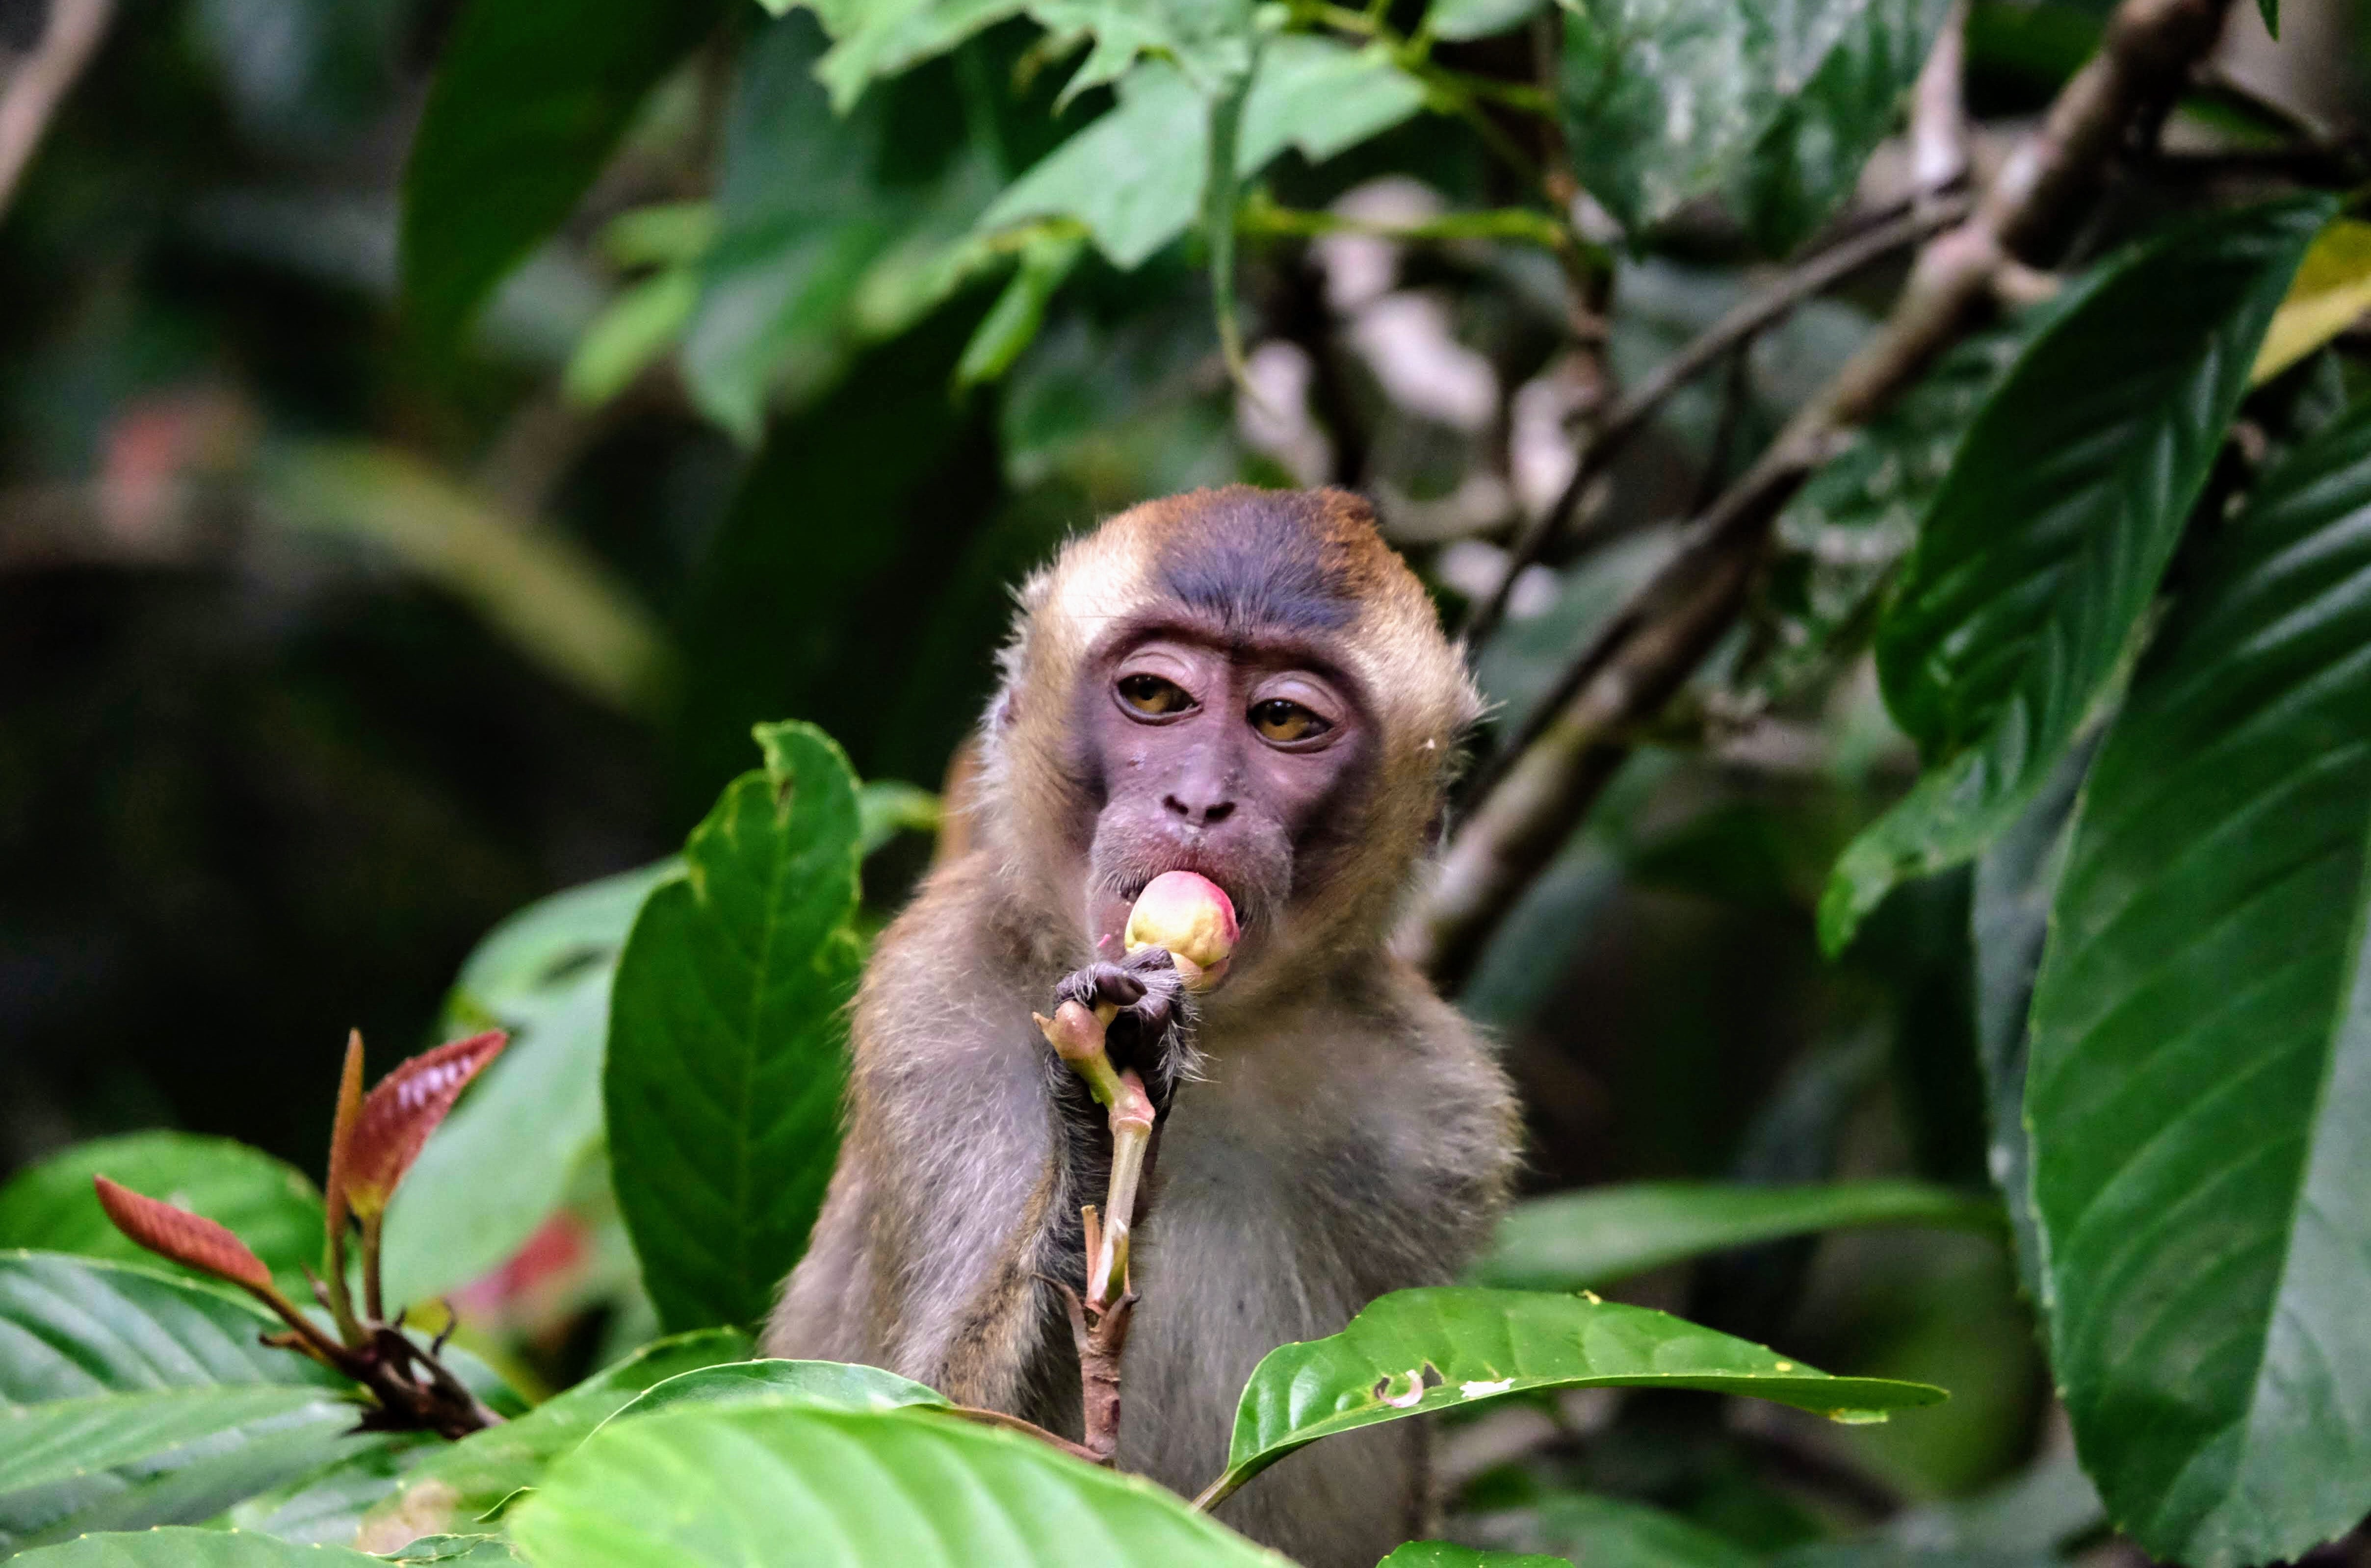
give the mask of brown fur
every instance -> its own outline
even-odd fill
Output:
[[[1049,1279],[1081,1277],[1074,1214],[1102,1195],[1064,1168],[1061,1126],[1046,1093],[1045,1046],[1029,1020],[1065,974],[1093,958],[1078,915],[1081,792],[1073,730],[1077,680],[1112,640],[1184,603],[1249,637],[1271,624],[1294,626],[1330,651],[1380,734],[1349,857],[1333,861],[1326,886],[1296,888],[1282,942],[1207,1001],[1197,1032],[1205,1075],[1182,1090],[1167,1120],[1134,1260],[1139,1306],[1126,1366],[1120,1464],[1189,1493],[1218,1474],[1242,1381],[1275,1344],[1332,1332],[1377,1294],[1453,1278],[1504,1201],[1516,1126],[1505,1082],[1473,1030],[1383,945],[1433,833],[1457,737],[1477,710],[1474,691],[1419,583],[1376,534],[1365,502],[1339,491],[1266,493],[1237,488],[1150,502],[1078,540],[1026,584],[966,808],[967,853],[940,867],[881,940],[857,1001],[846,1145],[815,1235],[767,1332],[769,1354],[867,1361],[1077,1435],[1077,1371]],[[1424,1476],[1412,1433],[1395,1426],[1313,1446],[1243,1491],[1220,1516],[1308,1564],[1371,1564],[1419,1522]]]

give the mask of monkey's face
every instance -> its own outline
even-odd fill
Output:
[[[1374,751],[1373,722],[1355,685],[1325,659],[1322,646],[1301,638],[1228,635],[1185,622],[1153,626],[1120,640],[1091,668],[1081,686],[1078,732],[1093,818],[1089,837],[1086,915],[1089,937],[1101,953],[1116,957],[1129,905],[1150,880],[1168,870],[1193,870],[1218,883],[1235,904],[1244,932],[1235,964],[1254,963],[1289,925],[1297,896],[1323,890],[1326,865],[1347,847]]]

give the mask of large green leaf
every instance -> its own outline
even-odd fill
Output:
[[[981,1563],[1033,1568],[1282,1564],[1283,1560],[1249,1543],[1151,1482],[1089,1466],[1027,1436],[916,1412],[861,1414],[804,1407],[721,1407],[678,1411],[609,1425],[548,1473],[541,1487],[512,1513],[510,1535],[534,1562],[582,1568],[687,1568],[769,1561],[787,1540],[800,1543],[800,1562],[822,1568],[900,1564],[902,1568],[966,1568]]]
[[[1944,1186],[1913,1181],[1872,1180],[1825,1184],[1777,1186],[1684,1182],[1648,1182],[1586,1190],[1519,1203],[1503,1218],[1493,1250],[1474,1271],[1478,1283],[1509,1288],[1570,1291],[1603,1285],[1703,1253],[1831,1229],[1905,1224],[1997,1230],[2001,1213],[1996,1204]]]
[[[452,29],[411,150],[404,179],[401,259],[405,301],[416,326],[435,344],[454,341],[496,283],[564,221],[599,171],[648,90],[713,29],[725,8],[721,0],[594,0],[557,7],[529,0],[471,0]]]
[[[40,1250],[145,1263],[151,1267],[184,1272],[134,1244],[108,1221],[96,1198],[91,1178],[101,1173],[137,1192],[215,1220],[232,1229],[271,1269],[285,1293],[307,1300],[302,1269],[319,1265],[324,1249],[322,1200],[314,1185],[293,1167],[236,1140],[169,1132],[146,1132],[79,1143],[19,1174],[0,1189],[0,1247]]]
[[[2050,1278],[2053,1360],[2083,1456],[2116,1521],[2153,1555],[2208,1568],[2297,1557],[2371,1508],[2371,406],[2361,406],[2285,459],[2203,555],[2105,740],[2085,789],[2033,1001],[2025,1111],[2033,1134],[2034,1195]]]
[[[1091,38],[1093,46],[1063,91],[1066,98],[1119,77],[1140,53],[1151,52],[1178,63],[1205,93],[1250,68],[1253,7],[1248,0],[829,0],[817,7],[838,41],[817,73],[831,89],[834,110],[846,114],[868,84],[944,52],[992,24],[1025,13],[1059,39]]]
[[[176,1528],[121,1534],[96,1534],[16,1558],[18,1568],[386,1568],[383,1560],[335,1546],[303,1546],[242,1531]]]
[[[827,1361],[765,1359],[724,1364],[679,1374],[646,1389],[611,1419],[640,1417],[681,1405],[759,1401],[797,1401],[859,1412],[878,1411],[914,1405],[944,1405],[949,1401],[933,1389],[875,1367]]]
[[[400,1491],[368,1512],[357,1541],[370,1551],[387,1551],[422,1536],[447,1532],[464,1535],[521,1489],[533,1486],[552,1460],[574,1448],[592,1432],[646,1389],[679,1374],[746,1357],[747,1337],[730,1331],[703,1331],[655,1342],[516,1419],[480,1432],[434,1452],[407,1475]]]
[[[1179,154],[1202,141],[1208,104],[1184,73],[1162,62],[1147,62],[1120,81],[1119,105],[1072,136],[1000,194],[978,222],[982,233],[1004,229],[1029,219],[1065,218],[1083,225],[1098,248],[1116,265],[1131,270],[1190,229],[1198,214],[1207,161]],[[1306,36],[1290,34],[1267,43],[1243,113],[1236,164],[1240,178],[1253,177],[1289,146],[1319,162],[1412,117],[1424,104],[1424,87],[1385,55]]]
[[[1847,1420],[1879,1419],[1885,1410],[1938,1402],[1946,1394],[1924,1384],[1833,1377],[1738,1339],[1646,1309],[1601,1301],[1590,1296],[1440,1286],[1400,1291],[1377,1299],[1336,1335],[1281,1346],[1262,1359],[1243,1391],[1231,1441],[1226,1472],[1213,1491],[1222,1497],[1283,1457],[1319,1438],[1393,1420],[1533,1389],[1575,1387],[1641,1387],[1690,1389],[1762,1398]]]
[[[1926,755],[1927,769],[1908,795],[1840,857],[1820,912],[1822,940],[1835,951],[1897,882],[1965,862],[2022,812],[2115,680],[2245,387],[2250,363],[2302,254],[2331,207],[2325,198],[2281,200],[2188,225],[2113,262],[2053,320],[2020,358],[1960,444],[1879,634],[1877,651],[1888,707]]]
[[[387,1435],[369,1446],[355,1446],[351,1452],[318,1470],[245,1499],[228,1510],[223,1518],[232,1527],[296,1543],[342,1545],[354,1539],[370,1510],[399,1488],[411,1470],[446,1447],[446,1440],[430,1434]]]
[[[1784,248],[1808,234],[1850,192],[1863,161],[1889,130],[1948,6],[1942,0],[1816,0],[1786,7],[1741,5],[1731,0],[1580,0],[1566,7],[1559,104],[1579,174],[1594,196],[1632,230],[1653,226],[1690,200],[1728,190],[1746,223],[1773,248]]]
[[[1567,1560],[1542,1555],[1497,1551],[1437,1540],[1406,1541],[1383,1559],[1377,1568],[1567,1568]]]
[[[1760,1556],[1730,1538],[1662,1508],[1624,1499],[1580,1493],[1555,1493],[1536,1504],[1526,1533],[1530,1544],[1559,1554],[1565,1561],[1588,1562],[1591,1568],[1759,1568]]]
[[[352,1386],[308,1360],[257,1343],[273,1320],[239,1300],[158,1272],[56,1253],[0,1252],[0,1411],[50,1433],[99,1416],[89,1431],[102,1446],[113,1441],[117,1423],[104,1408],[108,1396],[127,1396],[114,1410],[126,1438],[136,1429],[155,1433],[158,1444],[124,1460],[121,1449],[92,1448],[77,1479],[0,1488],[0,1553],[95,1530],[207,1519],[240,1499],[313,1470],[369,1439],[345,1439],[357,1412],[337,1397]],[[170,1427],[213,1392],[223,1392],[222,1425],[209,1441],[189,1444],[187,1427]],[[27,1427],[26,1455],[37,1451]]]
[[[249,1384],[110,1394],[0,1409],[0,1495],[53,1484],[139,1460],[166,1465],[186,1462],[186,1450],[226,1431],[312,1410],[325,1401],[322,1390],[298,1386]]]
[[[681,872],[673,858],[550,895],[505,920],[485,938],[465,963],[447,1009],[457,1033],[495,1025],[512,1031],[512,1043],[432,1137],[392,1200],[386,1223],[383,1263],[387,1297],[396,1303],[425,1301],[479,1277],[513,1256],[561,1204],[572,1178],[601,1145],[602,1123],[599,1086],[614,963],[649,889]]]
[[[605,1088],[614,1183],[653,1299],[669,1328],[755,1324],[804,1248],[836,1155],[839,1100],[845,1078],[846,1012],[862,960],[848,921],[857,906],[860,836],[856,781],[839,747],[812,725],[760,726],[767,767],[736,778],[686,844],[686,875],[650,894],[630,937],[615,983]]]

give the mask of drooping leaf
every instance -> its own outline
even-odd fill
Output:
[[[1116,265],[1132,270],[1188,230],[1195,223],[1205,187],[1205,166],[1177,150],[1201,143],[1207,127],[1208,102],[1183,73],[1162,62],[1147,62],[1120,80],[1118,106],[1073,135],[1002,192],[978,221],[981,233],[1003,230],[1031,218],[1070,218],[1083,224],[1100,251]],[[1289,146],[1319,162],[1412,117],[1424,104],[1423,86],[1386,56],[1304,35],[1286,35],[1266,43],[1243,110],[1236,156],[1239,178],[1251,179]]]
[[[599,1087],[615,959],[649,889],[681,872],[679,861],[670,859],[541,899],[495,928],[466,961],[447,1010],[448,1029],[497,1024],[512,1032],[513,1043],[430,1139],[387,1213],[383,1266],[388,1300],[399,1303],[425,1301],[483,1275],[514,1255],[561,1206],[572,1178],[598,1149],[603,1133]]]
[[[2047,326],[2001,385],[1959,448],[1878,637],[1878,661],[1890,711],[1919,744],[1928,767],[1908,795],[1840,857],[1820,909],[1821,939],[1835,951],[1896,882],[1965,862],[2022,811],[2115,680],[2245,387],[2247,368],[2303,251],[2331,211],[2324,198],[2277,201],[2187,225],[2115,261]]]
[[[613,1420],[639,1417],[680,1405],[758,1401],[792,1400],[855,1412],[879,1411],[915,1405],[945,1405],[946,1397],[927,1386],[874,1367],[826,1361],[763,1359],[724,1364],[683,1373],[653,1386],[616,1413]]]
[[[1020,264],[1004,290],[973,334],[955,369],[956,386],[968,387],[1000,379],[1035,336],[1053,294],[1073,269],[1083,250],[1083,240],[1076,233],[1058,231],[1031,236],[1024,244]]]
[[[2033,1136],[2033,1190],[2050,1283],[2052,1358],[2084,1458],[2117,1523],[2153,1555],[2212,1568],[2290,1558],[2353,1527],[2371,1501],[2371,408],[2361,407],[2292,453],[2204,552],[2103,743],[2083,793],[2033,1003],[2025,1110]]]
[[[1567,1559],[1539,1555],[1477,1549],[1437,1539],[1405,1542],[1383,1558],[1377,1568],[1567,1568]]]
[[[121,1412],[125,1430],[196,1406],[141,1403],[161,1396],[228,1390],[226,1400],[267,1404],[201,1443],[165,1446],[118,1466],[95,1455],[80,1478],[0,1492],[0,1554],[91,1530],[129,1529],[208,1518],[246,1496],[293,1479],[373,1440],[347,1438],[356,1409],[338,1397],[352,1386],[308,1359],[258,1343],[277,1321],[228,1293],[142,1268],[52,1253],[0,1252],[0,1412],[24,1406],[36,1412],[67,1401],[75,1408],[64,1415],[26,1417],[55,1424],[99,1410],[108,1395],[132,1396]],[[96,1435],[105,1441],[115,1423],[102,1418]]]
[[[399,1492],[369,1511],[356,1543],[368,1551],[386,1552],[422,1536],[443,1533],[467,1534],[520,1489],[536,1485],[546,1468],[644,1390],[681,1373],[746,1358],[750,1342],[739,1332],[713,1330],[676,1336],[653,1343],[515,1419],[434,1451],[406,1477]]]
[[[504,1049],[508,1037],[503,1031],[489,1031],[447,1043],[403,1061],[369,1091],[333,1156],[337,1185],[349,1210],[366,1221],[379,1216],[433,1133],[470,1081]]]
[[[1974,963],[1976,1045],[1986,1092],[1987,1169],[1999,1193],[2013,1232],[2020,1285],[2035,1306],[2047,1307],[2049,1282],[2041,1269],[2031,1192],[2031,1142],[2023,1110],[2028,1053],[2028,1011],[2069,837],[2076,798],[2095,750],[2095,735],[2071,748],[2053,776],[2022,816],[2007,828],[1976,864],[1970,916]]]
[[[1815,227],[1850,190],[1868,155],[1891,129],[1901,99],[1918,72],[1948,6],[1937,0],[1824,0],[1783,8],[1733,4],[1729,0],[1585,0],[1566,8],[1559,98],[1562,119],[1582,183],[1633,231],[1653,226],[1690,200],[1727,190],[1748,225],[1775,248],[1785,249]]]
[[[1280,1565],[1283,1560],[1249,1543],[1151,1482],[1086,1465],[1029,1437],[914,1411],[861,1414],[812,1408],[720,1406],[671,1412],[607,1426],[547,1474],[541,1486],[511,1513],[510,1535],[532,1560],[598,1568],[746,1563],[793,1539],[812,1568],[864,1568],[892,1562],[912,1568],[966,1568],[989,1562],[1014,1568],[1193,1568],[1197,1565]]]
[[[1648,1182],[1586,1190],[1519,1203],[1504,1217],[1492,1251],[1474,1271],[1477,1283],[1508,1288],[1571,1291],[1598,1286],[1699,1254],[1830,1229],[1900,1225],[1996,1230],[2001,1219],[1997,1205],[1944,1186],[1912,1181],[1872,1180],[1798,1186],[1760,1186],[1719,1183]]]
[[[614,986],[605,1091],[614,1186],[661,1320],[672,1329],[756,1323],[804,1245],[835,1158],[849,1002],[862,960],[848,922],[856,906],[860,846],[856,780],[838,745],[812,725],[760,726],[767,767],[737,778],[686,843],[686,876],[652,893],[633,927]]]
[[[244,1531],[173,1528],[126,1533],[92,1534],[80,1539],[30,1552],[14,1560],[19,1568],[386,1568],[383,1560],[335,1546],[302,1546]]]
[[[145,1132],[79,1143],[19,1173],[0,1189],[0,1247],[67,1252],[118,1261],[161,1262],[110,1224],[92,1187],[92,1177],[103,1173],[130,1188],[224,1225],[261,1259],[284,1294],[308,1300],[301,1269],[322,1256],[322,1203],[317,1189],[301,1172],[267,1154],[230,1139],[169,1132]]]
[[[167,1467],[187,1462],[189,1449],[206,1445],[230,1430],[315,1410],[325,1401],[322,1389],[295,1385],[244,1384],[108,1394],[0,1408],[0,1496],[71,1481],[133,1463]]]
[[[1600,1301],[1589,1296],[1440,1286],[1398,1291],[1373,1301],[1335,1336],[1281,1346],[1263,1358],[1243,1389],[1230,1445],[1226,1472],[1213,1491],[1222,1497],[1276,1461],[1319,1437],[1531,1389],[1575,1387],[1652,1387],[1699,1389],[1762,1398],[1848,1420],[1880,1419],[1885,1410],[1938,1402],[1944,1391],[1922,1384],[1829,1376],[1743,1341],[1646,1309]]]
[[[2371,308],[2371,223],[2343,218],[2330,222],[2307,251],[2261,345],[2250,374],[2250,383],[2259,385],[2274,377],[2335,337]]]
[[[608,0],[556,7],[523,0],[471,0],[451,29],[411,153],[404,177],[401,264],[405,302],[418,329],[433,345],[450,345],[501,279],[561,225],[600,170],[645,95],[713,29],[725,9],[723,0]]]
[[[583,409],[596,409],[626,390],[645,369],[655,363],[681,340],[698,307],[700,278],[691,266],[666,268],[627,287],[607,306],[587,329],[563,371],[561,387],[570,402]]]

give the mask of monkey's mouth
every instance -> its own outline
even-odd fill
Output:
[[[1135,902],[1153,879],[1173,870],[1186,870],[1206,877],[1220,888],[1249,927],[1249,915],[1239,882],[1202,857],[1187,854],[1166,858],[1174,862],[1148,867],[1131,866],[1122,872],[1095,878],[1090,888],[1087,912],[1090,936],[1098,959],[1116,960],[1124,954],[1126,927]]]

